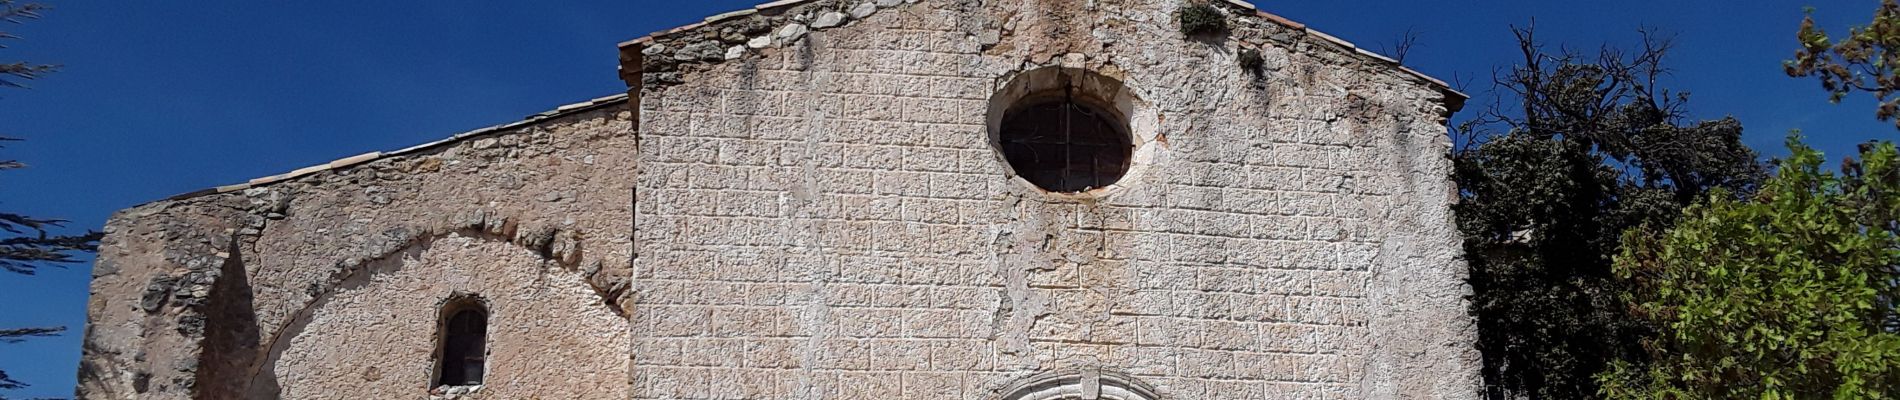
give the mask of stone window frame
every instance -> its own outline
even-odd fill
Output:
[[[1139,94],[1138,84],[1124,77],[1110,76],[1094,70],[1077,66],[1048,65],[1003,75],[997,79],[998,84],[989,99],[986,123],[987,138],[996,160],[1016,187],[1057,200],[1074,201],[1092,201],[1102,199],[1123,191],[1140,181],[1166,148],[1166,138],[1159,132],[1160,118],[1158,111]],[[1126,132],[1132,148],[1126,171],[1113,184],[1080,192],[1059,192],[1046,190],[1022,177],[1011,166],[1004,153],[1000,126],[1004,116],[1014,105],[1026,99],[1032,100],[1053,96],[1075,96],[1093,102],[1095,107],[1113,113],[1112,117],[1125,122]]]
[[[1022,379],[985,400],[1167,400],[1153,387],[1131,376],[1117,372],[1090,368],[1046,372]]]
[[[1133,146],[1124,118],[1105,107],[1109,102],[1087,95],[1065,90],[1053,93],[1032,94],[1011,104],[998,128],[999,150],[1016,173],[1043,190],[1067,193],[1082,192],[1089,188],[1105,187],[1118,181],[1124,176],[1132,158]],[[1034,167],[1035,171],[1025,171],[1024,167]]]
[[[445,394],[456,395],[472,393],[486,384],[486,376],[491,369],[488,363],[492,351],[491,340],[493,309],[487,299],[479,294],[461,292],[457,291],[436,304],[438,312],[433,338],[434,342],[429,382],[432,394],[439,395]],[[480,312],[482,319],[482,375],[476,384],[449,384],[442,382],[447,360],[446,353],[449,336],[449,324],[455,316],[466,311]]]

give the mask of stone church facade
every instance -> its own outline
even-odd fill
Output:
[[[622,43],[619,63],[628,91],[409,149],[372,153],[137,206],[112,217],[95,271],[78,393],[84,399],[531,399],[1476,399],[1480,382],[1458,236],[1452,220],[1446,121],[1464,95],[1383,57],[1238,1],[1128,0],[786,0]],[[1226,29],[1185,36],[1178,16],[1190,7],[1216,11]]]

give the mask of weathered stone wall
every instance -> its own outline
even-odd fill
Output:
[[[111,220],[96,270],[79,395],[86,399],[417,398],[429,397],[439,308],[451,295],[477,293],[490,305],[487,385],[469,398],[804,399],[993,398],[1036,375],[1173,399],[1298,398],[1476,398],[1479,384],[1457,239],[1449,214],[1447,106],[1459,102],[1441,87],[1327,36],[1223,2],[1233,29],[1213,37],[1183,38],[1175,23],[1178,0],[818,1],[782,4],[632,44],[622,60],[635,97],[574,106],[522,123],[387,155],[375,154],[125,210]],[[1119,79],[1140,102],[1136,169],[1105,196],[1053,196],[1013,177],[989,142],[992,95],[1024,71],[1053,65]],[[1262,69],[1246,72],[1236,60],[1247,49],[1261,53]]]
[[[622,303],[631,259],[632,177],[637,172],[630,110],[615,100],[397,155],[348,159],[289,177],[273,177],[203,195],[148,204],[119,213],[109,223],[95,274],[79,396],[88,399],[247,398],[425,398],[430,390],[440,302],[455,292],[479,294],[489,302],[489,382],[500,383],[476,392],[473,398],[625,398],[628,334]]]
[[[1476,398],[1479,386],[1457,238],[1449,212],[1447,100],[1445,90],[1331,39],[1251,15],[1238,16],[1229,35],[1183,39],[1174,20],[1180,1],[928,1],[876,11],[838,27],[711,25],[635,43],[641,106],[631,390],[637,399],[761,399],[986,398],[1020,378],[1055,369],[1101,369],[1125,372],[1178,399],[1299,398]],[[1012,180],[986,137],[987,98],[1013,74],[1046,64],[1082,68],[1121,79],[1159,114],[1158,153],[1115,194],[1092,200],[1062,200]],[[861,6],[820,2],[757,19],[783,25]],[[1260,50],[1265,66],[1257,77],[1235,61],[1244,48]]]
[[[339,398],[392,399],[421,397],[422,383],[431,381],[438,338],[436,322],[444,300],[456,293],[480,293],[488,304],[489,319],[486,382],[492,382],[476,392],[480,398],[507,399],[548,398],[552,399],[625,398],[626,320],[602,305],[600,296],[590,289],[579,271],[560,268],[529,249],[490,236],[452,234],[408,249],[402,254],[367,266],[372,276],[347,281],[316,310],[274,363],[272,377],[282,389],[281,398],[300,399]]]

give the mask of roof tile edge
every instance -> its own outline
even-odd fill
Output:
[[[546,120],[598,109],[606,106],[623,103],[628,97],[625,93],[592,99],[588,101],[563,105],[552,111],[535,114],[521,120],[477,129],[457,134],[447,138],[388,152],[377,151],[351,156],[301,168],[289,172],[250,179],[245,182],[192,191],[164,198],[156,201],[170,201],[187,199],[207,195],[233,192],[273,184],[327,171],[345,169],[387,158],[412,154],[517,127]]]
[[[1312,28],[1307,25],[1261,9],[1246,0],[1222,0],[1225,4],[1242,10],[1253,11],[1252,15],[1294,30],[1299,30],[1311,35],[1341,46],[1354,53],[1387,63],[1399,66],[1399,71],[1418,78],[1427,84],[1435,86],[1449,97],[1457,97],[1457,99],[1447,99],[1448,103],[1455,104],[1453,112],[1471,97],[1442,80],[1408,67],[1387,56],[1362,49],[1351,42]],[[664,30],[645,36],[622,42],[618,45],[623,51],[631,47],[643,47],[652,43],[655,39],[712,25],[721,22],[737,18],[778,11],[803,4],[816,2],[816,0],[778,0],[757,5],[749,9],[738,10],[707,17],[698,22],[675,28]],[[906,5],[918,0],[903,0]],[[1242,12],[1235,16],[1245,16]]]

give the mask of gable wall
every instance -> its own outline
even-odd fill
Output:
[[[742,58],[677,72],[678,83],[649,81],[642,91],[633,326],[634,399],[757,398],[985,398],[1019,378],[1050,370],[1096,367],[1128,372],[1172,398],[1475,398],[1479,385],[1456,233],[1451,223],[1444,92],[1329,42],[1253,18],[1239,18],[1232,36],[1210,43],[1183,39],[1174,24],[1174,1],[928,1],[884,10],[844,27],[821,30],[785,47],[747,51]],[[1125,80],[1160,113],[1164,147],[1144,173],[1124,179],[1127,189],[1098,201],[1057,200],[1012,180],[985,138],[988,95],[1011,73],[1050,63],[1080,66]],[[1238,46],[1260,48],[1269,69],[1258,80],[1235,65]],[[689,33],[659,44],[693,44]]]

